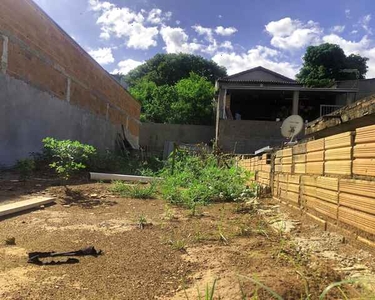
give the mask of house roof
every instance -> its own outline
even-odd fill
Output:
[[[275,72],[260,66],[254,68],[222,78],[217,81],[221,82],[225,82],[248,83],[264,83],[285,84],[298,84],[297,81]]]

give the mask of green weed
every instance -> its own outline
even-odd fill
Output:
[[[148,223],[146,218],[143,214],[139,216],[138,219],[138,225],[140,229],[144,229],[144,228]]]
[[[234,160],[226,158],[223,156],[217,156],[207,153],[192,154],[182,151],[176,151],[173,155],[166,163],[166,165],[158,175],[163,178],[160,188],[161,193],[164,199],[172,203],[182,205],[192,210],[194,215],[196,211],[197,205],[205,205],[211,202],[218,201],[239,201],[255,195],[255,189],[246,187],[249,175],[247,172],[240,168],[236,167]]]
[[[35,168],[35,164],[34,160],[30,159],[20,159],[22,160],[18,160],[16,164],[16,168],[20,175],[19,174],[19,179],[23,181],[31,177],[32,174]]]
[[[145,185],[142,184],[130,185],[121,181],[114,181],[111,188],[110,189],[112,192],[117,193],[124,197],[128,197],[138,199],[151,199],[155,198],[156,194],[156,187],[154,183],[149,184]]]

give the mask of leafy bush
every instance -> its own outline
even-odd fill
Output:
[[[108,150],[104,152],[99,152],[94,156],[92,156],[88,164],[91,170],[97,172],[108,172],[125,174],[140,175],[144,175],[146,176],[152,174],[157,171],[160,170],[163,165],[162,161],[155,157],[148,158],[143,160],[135,153],[133,153],[127,156],[122,155],[118,155],[116,152]]]
[[[20,174],[19,178],[21,179],[19,180],[25,180],[29,178],[30,178],[31,175],[35,168],[35,164],[34,160],[30,159],[20,159],[22,160],[18,160],[16,164],[16,168]]]
[[[80,170],[85,169],[90,158],[96,154],[96,150],[93,146],[89,145],[83,144],[77,141],[65,140],[57,140],[53,138],[48,137],[43,140],[44,148],[44,152],[47,157],[51,157],[52,162],[48,165],[56,171],[56,172],[62,179],[67,180],[76,172]]]
[[[111,186],[111,191],[119,194],[122,196],[129,197],[137,199],[150,199],[155,198],[156,190],[156,186],[152,183],[148,185],[136,184],[138,185],[130,185],[125,183],[121,181],[114,181],[112,188]]]
[[[236,167],[233,160],[229,160],[207,153],[202,153],[198,155],[191,155],[186,152],[179,151],[176,155],[174,164],[172,158],[169,159],[165,168],[158,174],[164,179],[161,183],[160,191],[165,199],[172,203],[182,204],[190,208],[195,208],[196,204],[206,204],[213,201],[240,201],[249,196],[254,196],[255,192],[255,187],[247,188],[246,186],[250,174],[240,168]],[[173,175],[171,171],[172,165],[174,166]]]

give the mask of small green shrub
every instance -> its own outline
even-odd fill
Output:
[[[58,175],[64,180],[68,180],[74,173],[86,168],[88,162],[91,157],[95,156],[96,150],[93,146],[89,145],[83,144],[77,141],[65,140],[57,140],[53,138],[48,137],[43,140],[44,148],[44,152],[47,157],[51,157],[52,163],[49,164],[50,167],[55,170]]]
[[[19,176],[20,180],[25,180],[31,177],[32,174],[35,168],[35,164],[34,160],[30,159],[20,159],[22,160],[18,160],[16,164],[16,168],[17,170],[20,174]]]
[[[156,192],[156,188],[155,184],[152,183],[147,185],[140,184],[134,185],[130,185],[125,183],[121,181],[116,181],[112,184],[111,191],[120,194],[121,196],[133,198],[138,199],[150,199],[155,198]]]
[[[201,153],[197,155],[193,155],[180,151],[171,156],[162,170],[158,175],[164,179],[160,184],[160,191],[164,199],[172,203],[183,205],[191,209],[196,207],[197,204],[204,205],[214,201],[242,201],[249,197],[255,196],[255,188],[246,186],[250,174],[240,168],[236,167],[233,160],[207,153]]]

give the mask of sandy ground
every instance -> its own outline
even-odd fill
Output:
[[[338,235],[329,235],[313,223],[303,220],[268,200],[261,200],[260,207],[255,211],[250,204],[240,213],[238,205],[231,203],[218,203],[202,208],[197,216],[191,216],[188,210],[168,205],[162,200],[142,200],[121,198],[108,192],[109,184],[75,184],[67,195],[63,187],[37,186],[35,191],[25,196],[43,193],[57,197],[56,205],[9,218],[0,221],[0,299],[198,299],[198,289],[202,293],[216,281],[215,299],[273,299],[268,292],[251,282],[248,278],[256,279],[272,289],[286,299],[318,299],[319,294],[331,283],[344,279],[356,272],[356,276],[372,275],[374,265],[371,253],[359,249],[357,245],[344,244]],[[67,251],[79,249],[90,245],[105,252],[99,257],[79,257],[80,263],[71,265],[39,266],[27,263],[27,253],[33,251]],[[355,285],[347,285],[342,288],[348,299],[372,299],[368,292]],[[17,183],[7,181],[5,185],[15,200],[23,193]],[[326,299],[344,299],[337,289],[332,291]],[[16,246],[6,246],[3,241],[11,236],[16,238]],[[138,228],[140,217],[144,217],[149,224],[143,229]],[[278,230],[280,222],[288,222],[288,230]],[[5,199],[7,191],[3,189],[2,194]],[[31,182],[30,186],[41,183]]]

